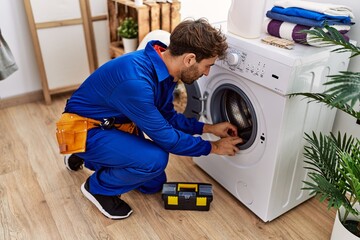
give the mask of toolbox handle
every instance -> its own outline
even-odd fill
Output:
[[[180,189],[195,189],[195,192],[198,192],[198,184],[181,183],[180,183],[178,185],[178,189],[176,190],[180,191]]]

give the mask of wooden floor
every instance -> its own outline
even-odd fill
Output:
[[[48,240],[61,239],[172,239],[261,239],[307,239],[312,240],[329,239],[335,215],[334,211],[327,211],[325,206],[313,198],[271,222],[264,223],[192,162],[192,158],[171,156],[167,170],[168,181],[207,182],[213,184],[214,198],[209,212],[187,211],[172,211],[164,209],[161,194],[145,195],[133,191],[123,195],[123,199],[131,205],[134,211],[130,218],[116,221],[105,218],[80,192],[80,186],[92,172],[85,169],[78,172],[68,172],[64,166],[61,155],[59,155],[55,137],[55,123],[63,110],[67,95],[55,97],[52,105],[46,105],[42,102],[36,102],[0,110],[0,239],[44,239]]]

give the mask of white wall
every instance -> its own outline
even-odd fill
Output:
[[[3,35],[10,47],[12,51],[19,68],[19,70],[6,79],[0,82],[0,99],[6,98],[36,91],[41,89],[41,83],[35,59],[30,33],[22,0],[0,0],[0,27]],[[213,23],[227,20],[227,15],[231,0],[182,0],[181,15],[182,19],[189,17],[197,18],[202,17],[206,17],[209,21]],[[349,36],[360,44],[360,10],[360,6],[356,0],[308,0],[315,1],[333,3],[346,5],[353,8],[353,12],[357,18],[358,23],[353,26]],[[339,130],[348,132],[360,138],[360,125],[355,124],[355,120],[343,113],[339,112],[335,121],[334,132]],[[350,70],[360,72],[360,57],[351,61]],[[267,9],[270,8],[275,0],[267,0]]]
[[[219,22],[226,21],[228,12],[232,0],[181,0],[181,18],[184,19],[190,17],[195,19],[203,17],[207,18],[209,22],[214,23]]]

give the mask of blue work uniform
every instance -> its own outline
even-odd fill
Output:
[[[186,156],[193,156],[208,155],[211,150],[211,143],[195,135],[202,134],[204,123],[200,122],[193,118],[189,119],[174,110],[173,101],[173,92],[176,85],[160,55],[154,48],[155,44],[166,49],[164,44],[159,41],[150,41],[144,49],[123,55],[104,64],[90,75],[74,93],[68,101],[64,112],[77,114],[81,116],[98,120],[115,117],[115,123],[123,123],[134,122],[141,132],[145,133],[151,140],[145,138],[143,134],[135,135],[124,132],[114,128],[110,129],[93,128],[88,131],[86,146],[86,152],[76,154],[84,160],[85,166],[95,172],[90,177],[91,193],[114,196],[136,189],[145,193],[151,193],[159,191],[166,180],[165,168],[168,162],[169,153]]]

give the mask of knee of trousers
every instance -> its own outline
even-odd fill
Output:
[[[150,157],[152,158],[151,165],[150,167],[149,165],[149,171],[155,173],[155,174],[159,173],[159,174],[163,172],[165,169],[167,165],[169,156],[169,153],[166,152],[161,149],[159,149]],[[146,155],[145,157],[147,157]]]

